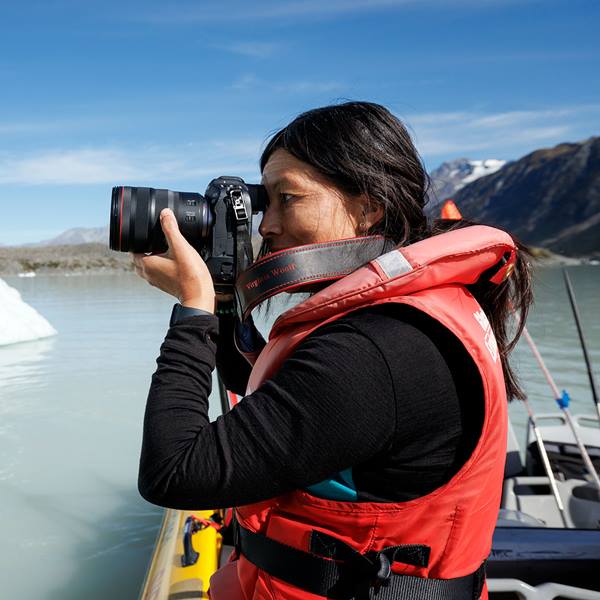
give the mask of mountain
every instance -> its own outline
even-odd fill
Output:
[[[454,196],[455,193],[470,183],[482,177],[496,172],[502,168],[507,161],[495,159],[473,160],[462,158],[442,163],[439,167],[430,173],[431,187],[429,194],[429,201],[427,207],[428,212],[433,213],[444,200]]]
[[[53,238],[32,244],[27,244],[31,246],[47,246],[70,245],[76,245],[86,243],[97,243],[108,244],[109,235],[108,226],[93,228],[85,228],[81,227],[69,229],[57,236]]]
[[[600,255],[600,137],[593,137],[582,142],[574,143],[563,143],[551,148],[540,149],[504,166],[501,170],[471,182],[454,194],[454,200],[464,217],[505,228],[526,243],[546,248],[565,255]]]

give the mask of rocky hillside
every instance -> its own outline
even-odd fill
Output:
[[[110,251],[106,244],[90,243],[89,244],[49,246],[39,247],[6,247],[0,248],[0,274],[39,273],[63,273],[68,272],[95,273],[133,270],[130,254]]]
[[[516,161],[509,163],[497,172],[476,180],[463,188],[453,196],[464,217],[505,228],[527,243],[572,256],[600,256],[600,137],[594,137],[579,143],[564,143],[552,148],[538,150]]]

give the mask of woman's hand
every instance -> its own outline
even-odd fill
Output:
[[[177,298],[182,305],[205,310],[214,313],[215,307],[215,292],[211,276],[205,263],[199,254],[185,239],[179,230],[175,216],[170,209],[163,209],[160,214],[160,223],[168,244],[168,252],[158,255],[133,254],[133,261],[136,273],[150,284]]]

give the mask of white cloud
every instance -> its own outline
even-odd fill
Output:
[[[252,2],[223,2],[216,5],[192,3],[181,3],[177,11],[169,10],[155,10],[141,16],[142,20],[163,24],[177,22],[197,22],[202,23],[226,21],[268,20],[286,18],[293,18],[317,16],[330,16],[372,9],[395,7],[410,4],[415,4],[419,0],[329,0],[325,2],[321,0],[312,0],[287,2],[280,0],[256,0]]]
[[[261,18],[296,17],[318,15],[329,15],[354,12],[372,9],[395,7],[418,3],[418,0],[329,0],[324,2],[323,0],[305,0],[293,2],[284,2],[280,1],[272,3],[268,3],[256,11]]]
[[[309,80],[283,81],[273,82],[258,78],[253,74],[249,73],[242,76],[233,82],[231,88],[237,90],[247,90],[259,88],[265,91],[288,94],[315,94],[333,92],[339,92],[347,88],[345,84],[339,81],[313,81]]]
[[[574,116],[590,109],[594,110],[596,107],[585,106],[575,107],[571,107],[547,110],[525,111],[518,111],[504,112],[480,117],[474,120],[474,126],[491,127],[509,127],[525,123],[547,121],[553,119],[561,119]]]
[[[441,8],[467,6],[476,9],[527,2],[540,2],[541,0],[375,0],[299,0],[292,1],[274,0],[256,0],[252,2],[221,2],[217,4],[190,2],[180,3],[177,8],[152,10],[142,15],[133,15],[135,19],[158,24],[187,23],[200,23],[262,20],[317,18],[327,18],[349,14],[415,6],[422,7]]]
[[[104,127],[108,124],[114,123],[116,119],[110,118],[96,118],[92,119],[80,118],[62,119],[54,118],[43,120],[16,121],[4,122],[0,122],[0,136],[23,135],[34,134],[55,133],[69,131]]]
[[[245,74],[240,77],[234,81],[231,85],[232,89],[239,90],[245,90],[259,86],[261,82],[254,74]]]
[[[427,126],[431,125],[438,126],[462,122],[469,118],[470,114],[466,112],[433,112],[431,113],[422,113],[414,115],[410,117],[410,123],[413,125]]]
[[[134,170],[120,151],[91,149],[87,148],[79,150],[64,150],[52,151],[25,157],[7,157],[0,161],[0,183],[8,184],[23,183],[27,184],[80,183],[99,183],[107,181],[110,176],[117,179],[127,179],[134,175]]]
[[[178,146],[57,148],[41,152],[0,154],[0,184],[31,185],[122,184],[164,186],[192,182],[199,185],[213,177],[225,174],[239,175],[253,182],[259,177],[258,161],[265,139],[236,138],[228,141],[221,138],[199,144],[192,143]],[[426,158],[440,156],[462,156],[516,158],[521,154],[542,146],[589,137],[600,129],[600,105],[588,105],[555,107],[547,109],[493,112],[475,111],[435,112],[399,115],[411,129],[418,149]],[[289,92],[313,91],[319,83],[299,82],[295,84],[275,84],[286,87]],[[253,85],[258,81],[250,76],[246,84]],[[321,90],[330,91],[334,88],[325,83]]]
[[[56,126],[52,123],[19,122],[12,123],[0,123],[0,136],[11,135],[17,135],[46,132],[56,130]]]
[[[174,148],[151,147],[130,149],[122,148],[94,148],[56,149],[24,156],[0,155],[0,184],[33,185],[117,184],[150,185],[162,186],[166,182],[205,179],[227,174],[256,177],[258,173],[258,160],[262,140],[236,140],[230,143],[219,141],[199,145],[191,144]]]
[[[530,151],[542,144],[553,144],[568,140],[571,135],[576,139],[594,134],[594,124],[597,130],[600,119],[600,105],[587,105],[556,107],[551,109],[506,111],[495,113],[486,113],[482,111],[464,111],[399,115],[411,129],[418,149],[425,156],[453,155],[457,156],[486,151],[492,154]]]
[[[236,54],[257,58],[268,58],[281,48],[280,44],[265,42],[232,42],[230,43],[214,45],[213,47],[219,49]]]
[[[340,82],[334,81],[323,82],[302,80],[304,81],[299,81],[285,82],[272,85],[273,90],[277,92],[288,93],[323,93],[340,91],[344,89],[345,85]]]

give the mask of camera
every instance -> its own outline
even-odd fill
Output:
[[[247,184],[239,177],[222,176],[211,181],[204,194],[143,187],[117,186],[112,189],[109,248],[117,251],[143,253],[161,253],[167,251],[168,246],[160,225],[159,215],[162,209],[169,208],[173,211],[182,235],[200,254],[205,261],[211,274],[217,291],[230,292],[238,274],[250,266],[253,260],[251,239],[253,214],[264,212],[269,198],[263,185]]]

